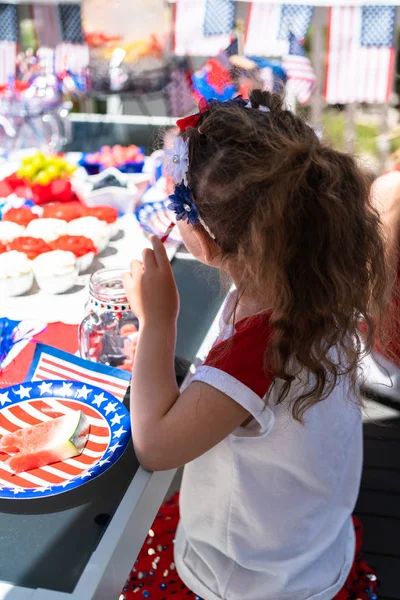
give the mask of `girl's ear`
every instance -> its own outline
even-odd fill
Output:
[[[194,232],[201,250],[202,260],[206,263],[214,266],[218,266],[220,262],[221,254],[220,248],[204,229],[200,226],[198,227],[194,227]]]

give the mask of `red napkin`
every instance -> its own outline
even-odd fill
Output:
[[[78,349],[78,325],[69,325],[59,322],[47,325],[46,330],[36,336],[34,341],[29,342],[27,346],[21,351],[13,362],[0,373],[0,388],[11,386],[24,381],[26,375],[32,361],[35,349],[35,341],[50,345],[62,350],[75,354]]]

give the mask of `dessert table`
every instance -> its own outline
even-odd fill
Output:
[[[0,600],[118,600],[122,588],[158,509],[168,491],[175,471],[149,473],[139,466],[131,442],[122,456],[108,471],[79,487],[58,495],[32,499],[0,499]],[[185,251],[171,245],[168,250],[181,298],[181,309],[178,321],[177,354],[176,365],[178,382],[184,386],[199,360],[203,358],[215,338],[216,326],[224,295],[221,291],[219,275],[215,270],[195,263]],[[2,301],[0,315],[12,319],[39,319],[51,323],[59,321],[76,325],[82,319],[84,306],[87,296],[87,276],[81,276],[79,284],[69,292],[55,296],[49,296],[34,288],[29,295]],[[98,260],[91,269],[118,265],[127,266],[132,258],[138,257],[142,249],[148,242],[131,214],[120,220],[121,233]],[[129,407],[129,389],[123,401]],[[86,124],[80,123],[80,135]]]

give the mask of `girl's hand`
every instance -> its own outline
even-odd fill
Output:
[[[132,311],[139,320],[141,327],[150,324],[159,326],[168,325],[176,322],[179,310],[179,296],[169,260],[164,246],[157,236],[151,236],[152,249],[143,250],[143,263],[136,260],[131,262],[131,271],[123,274],[123,283]]]

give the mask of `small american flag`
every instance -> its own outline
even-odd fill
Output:
[[[286,72],[295,95],[299,103],[305,104],[309,101],[316,86],[316,75],[302,43],[296,37],[293,33],[290,33],[290,39],[289,54],[283,58],[282,65]]]
[[[326,101],[331,104],[342,103],[366,102],[371,103],[385,103],[389,98],[392,90],[395,61],[394,35],[395,31],[396,11],[395,6],[370,5],[357,7],[347,6],[333,7],[329,9],[329,43],[325,90]]]
[[[290,35],[293,34],[297,40],[303,41],[310,26],[313,13],[313,7],[306,5],[272,4],[253,2],[249,5],[247,28],[245,39],[245,51],[246,55],[274,57],[280,57],[289,54],[290,48]]]
[[[17,8],[15,4],[10,4],[0,3],[0,85],[4,85],[8,84],[10,78],[15,76],[16,63],[17,37],[18,33],[17,16]]]
[[[205,24],[206,10],[206,4],[205,0],[177,0],[173,6],[174,12],[174,51],[177,56],[214,56],[229,45],[231,41],[230,31],[219,35],[205,35],[203,24]]]
[[[90,362],[68,353],[43,344],[37,344],[33,361],[25,381],[31,381],[57,379],[73,381],[78,381],[90,385],[99,387],[115,396],[118,400],[122,401],[130,382],[131,376],[128,372],[96,363]]]
[[[235,6],[234,0],[206,0],[204,23],[203,24],[203,31],[205,36],[227,34],[231,32],[234,26]]]

